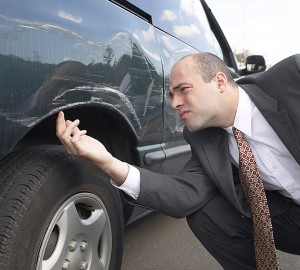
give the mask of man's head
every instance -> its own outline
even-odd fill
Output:
[[[232,125],[237,107],[238,99],[238,89],[236,84],[232,78],[229,71],[224,62],[214,55],[209,53],[199,53],[192,55],[186,56],[180,60],[173,66],[170,77],[170,94],[172,98],[172,107],[178,110],[188,129],[193,132],[208,127],[226,127]]]

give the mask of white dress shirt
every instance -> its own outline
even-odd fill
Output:
[[[235,117],[234,126],[242,132],[250,145],[256,160],[264,186],[266,190],[276,190],[283,195],[292,199],[300,205],[300,166],[295,160],[257,108],[245,91],[239,87],[239,99],[237,112]],[[128,176],[123,185],[118,186],[112,181],[113,185],[122,190],[135,199],[138,197],[140,190],[140,173],[137,168],[130,166],[129,172]],[[237,144],[232,132],[232,127],[224,128],[228,133],[228,142],[232,161],[238,168],[239,158]]]
[[[137,168],[133,166],[128,164],[129,166],[129,172],[127,177],[124,183],[120,186],[117,185],[113,180],[112,178],[111,183],[111,184],[117,188],[123,191],[134,199],[136,200],[140,192],[140,172]]]
[[[234,122],[234,126],[244,134],[244,137],[249,143],[256,160],[263,183],[266,190],[276,190],[283,195],[292,199],[300,205],[300,166],[293,157],[257,108],[245,91],[239,87],[239,99],[237,112]],[[230,154],[231,154],[232,161],[238,168],[239,158],[237,144],[232,132],[232,127],[226,128],[225,129],[229,134],[228,138]]]

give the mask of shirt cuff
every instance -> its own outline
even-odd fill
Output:
[[[119,186],[111,179],[110,181],[113,186],[121,190],[136,200],[138,198],[140,191],[140,172],[136,167],[129,165],[129,170],[128,175],[124,183],[120,186]]]

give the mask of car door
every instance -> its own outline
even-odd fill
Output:
[[[154,25],[163,66],[164,90],[164,113],[163,122],[164,120],[162,154],[148,155],[146,161],[161,163],[161,173],[174,174],[179,172],[190,156],[190,146],[183,140],[183,134],[184,123],[180,118],[176,110],[171,108],[171,99],[169,95],[169,77],[171,69],[175,62],[186,55],[203,51],[214,53],[224,60],[228,66],[235,70],[236,66],[232,51],[222,31],[210,10],[204,1],[194,0],[167,0],[163,1],[155,0],[150,1],[144,0],[131,0],[129,1],[151,15],[152,24]]]

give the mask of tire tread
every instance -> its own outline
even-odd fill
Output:
[[[9,263],[10,254],[15,239],[15,235],[24,213],[30,203],[31,199],[47,178],[47,176],[55,167],[72,158],[65,152],[61,146],[47,146],[43,145],[28,149],[18,150],[9,155],[1,162],[0,171],[0,269],[5,269]],[[51,158],[55,154],[55,159]]]

